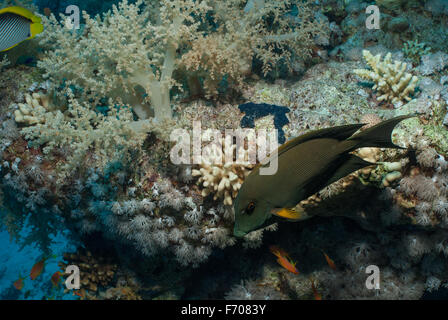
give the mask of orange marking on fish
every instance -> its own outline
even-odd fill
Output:
[[[42,272],[44,268],[45,260],[46,259],[42,259],[42,260],[36,263],[32,268],[30,272],[30,276],[31,280],[35,280]]]
[[[310,278],[311,285],[313,292],[315,301],[316,300],[322,300],[322,297],[318,292],[314,284],[314,281]]]
[[[331,269],[336,270],[337,270],[336,266],[333,260],[323,251],[322,252],[324,255],[328,265],[329,265]]]
[[[300,219],[302,216],[300,212],[299,212],[294,208],[282,208],[278,209],[275,209],[271,210],[271,213],[277,216],[291,220],[300,220]]]
[[[51,281],[54,287],[57,287],[60,281],[60,278],[62,274],[60,271],[56,271],[51,277]]]
[[[292,273],[297,274],[299,274],[299,272],[295,265],[296,265],[296,262],[291,261],[291,260],[289,256],[285,251],[280,248],[276,246],[270,246],[270,250],[274,255],[278,257],[277,262],[284,268]]]

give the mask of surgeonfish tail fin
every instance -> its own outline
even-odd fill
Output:
[[[397,124],[406,119],[417,116],[416,114],[400,116],[382,122],[355,135],[348,139],[348,140],[357,142],[355,146],[351,149],[353,150],[358,148],[367,147],[392,148],[404,149],[401,147],[396,145],[392,142],[391,137],[392,132]]]

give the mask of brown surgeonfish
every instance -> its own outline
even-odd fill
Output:
[[[273,215],[293,221],[299,221],[308,218],[303,211],[295,207],[299,202],[349,174],[372,164],[350,153],[356,149],[364,147],[401,148],[392,142],[391,135],[394,128],[401,121],[416,115],[405,115],[386,120],[370,128],[355,134],[365,124],[356,124],[333,127],[314,131],[290,140],[278,148],[278,171],[273,175],[260,175],[260,164],[256,166],[246,178],[234,202],[235,216],[234,236],[241,237],[250,232],[268,225]],[[262,166],[268,166],[268,162]]]

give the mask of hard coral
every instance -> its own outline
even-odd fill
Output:
[[[32,94],[25,94],[25,103],[18,103],[18,109],[14,113],[15,117],[15,121],[19,123],[23,123],[29,125],[33,125],[37,123],[41,123],[45,122],[44,114],[52,109],[49,97],[42,93],[36,92]]]
[[[395,104],[404,101],[410,101],[413,99],[409,96],[414,92],[418,81],[418,77],[406,72],[407,64],[397,61],[391,62],[391,53],[387,54],[383,61],[381,61],[381,55],[373,56],[368,50],[364,50],[363,55],[368,64],[373,70],[361,69],[355,69],[354,73],[364,79],[372,81],[376,84],[372,87],[381,94],[377,99],[380,101],[384,101],[391,102]]]
[[[219,146],[213,145],[211,153],[206,161],[200,165],[200,169],[194,169],[191,175],[199,177],[197,184],[203,185],[202,196],[205,197],[210,194],[213,194],[213,199],[216,200],[222,198],[225,205],[232,205],[233,200],[236,196],[245,178],[249,174],[251,166],[250,163],[245,164],[233,163],[226,163],[224,160],[224,155],[229,153],[233,155],[236,146],[226,147],[224,148],[224,152],[218,151]],[[247,159],[246,155],[247,151],[242,148],[240,148],[237,153],[237,159]]]

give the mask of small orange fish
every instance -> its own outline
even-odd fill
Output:
[[[86,296],[86,292],[85,289],[81,289],[79,290],[75,290],[73,291],[73,295],[79,296],[82,299],[80,300],[84,300]]]
[[[22,290],[23,286],[24,288],[24,282],[22,281],[26,278],[20,276],[19,274],[19,279],[17,280],[13,283],[14,287],[18,290]]]
[[[315,301],[316,300],[322,300],[322,297],[318,292],[314,284],[314,281],[310,278],[311,285],[313,292]]]
[[[35,264],[32,268],[30,272],[30,276],[31,280],[35,280],[42,272],[44,268],[45,263],[45,259],[42,259],[42,260],[36,263]]]
[[[336,266],[333,260],[323,251],[322,252],[324,255],[327,262],[331,269],[336,270],[337,270]]]
[[[60,281],[60,280],[62,273],[60,271],[56,271],[51,277],[51,281],[54,287],[57,287]]]
[[[295,265],[296,265],[296,262],[292,262],[292,261],[289,256],[285,251],[280,248],[276,246],[270,246],[270,250],[274,255],[278,257],[277,262],[283,267],[287,270],[295,274],[299,274],[299,272]]]
[[[43,10],[46,17],[49,17],[51,14],[51,9],[47,7],[46,6]]]

